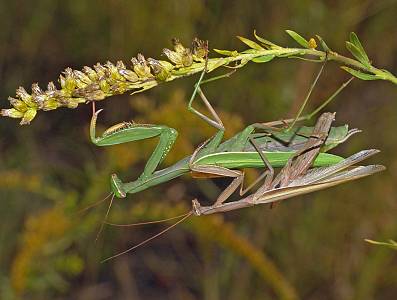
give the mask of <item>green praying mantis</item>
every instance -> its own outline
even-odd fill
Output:
[[[161,170],[156,170],[171,149],[177,137],[177,130],[164,125],[138,124],[124,122],[113,126],[108,129],[100,136],[96,137],[96,124],[98,116],[101,110],[96,111],[93,105],[93,114],[90,125],[90,137],[92,142],[98,146],[108,146],[141,140],[155,137],[159,137],[159,142],[147,162],[141,175],[134,181],[126,183],[122,182],[116,174],[111,175],[111,186],[113,197],[125,198],[127,194],[133,194],[168,181],[187,173],[191,171],[192,177],[228,177],[233,179],[229,186],[221,193],[215,203],[223,203],[239,186],[241,196],[266,177],[266,173],[262,174],[257,180],[246,188],[243,187],[244,175],[243,168],[267,168],[271,170],[276,167],[282,167],[286,165],[299,149],[299,145],[303,144],[309,140],[313,133],[314,127],[294,127],[297,118],[283,122],[263,123],[253,123],[227,141],[222,142],[225,129],[221,120],[200,87],[206,70],[204,69],[198,81],[188,104],[188,109],[212,126],[219,130],[215,135],[197,148],[194,153],[171,166]],[[343,161],[342,157],[326,153],[330,149],[347,140],[350,136],[360,131],[356,129],[350,130],[346,126],[334,127],[320,133],[326,137],[321,146],[322,151],[313,161],[313,167],[323,167],[335,165]],[[211,118],[193,108],[192,104],[197,94],[211,113]],[[329,97],[322,106],[308,117],[311,117],[336,96],[350,81],[350,80]],[[317,76],[308,93],[303,105],[305,105],[325,65],[323,64]],[[285,130],[273,127],[285,123],[293,123],[290,127]],[[257,132],[262,130],[266,132]]]

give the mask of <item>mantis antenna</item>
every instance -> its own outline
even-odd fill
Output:
[[[94,204],[91,204],[83,208],[78,211],[77,210],[77,214],[83,213],[84,212],[88,210],[101,204],[109,198],[113,193],[111,191],[106,197],[93,203]]]
[[[189,211],[189,212],[183,215],[181,219],[176,222],[158,233],[127,249],[117,254],[107,258],[101,261],[101,263],[103,263],[127,253],[139,247],[164,234],[184,221],[188,218],[193,215],[193,211]]]
[[[165,219],[153,221],[149,221],[136,223],[124,224],[120,224],[108,222],[104,222],[105,224],[118,227],[131,227],[145,225],[161,223],[176,219],[182,218],[183,217],[187,215],[185,214],[187,213]]]
[[[113,192],[111,199],[105,216],[102,222],[101,221],[101,225],[100,228],[96,236],[95,241],[96,243],[103,229],[105,223],[110,211],[115,195]]]

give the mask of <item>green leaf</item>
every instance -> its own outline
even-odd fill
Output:
[[[317,39],[318,39],[321,46],[325,52],[329,52],[331,51],[330,49],[322,38],[321,36],[317,35],[316,34]]]
[[[350,35],[350,42],[356,46],[365,60],[366,62],[370,63],[369,59],[358,37],[354,32],[351,32]]]
[[[257,57],[252,59],[253,62],[258,63],[265,63],[270,61],[276,56],[274,55],[262,55],[264,56]]]
[[[226,50],[214,49],[212,49],[216,52],[222,55],[234,57],[238,55],[239,54],[236,50],[232,51]]]
[[[347,41],[346,43],[346,47],[357,60],[361,62],[364,66],[369,67],[370,65],[369,63],[363,54],[357,46],[356,46],[352,43]]]
[[[237,36],[238,40],[239,38],[240,40],[251,48],[258,50],[264,50],[264,48],[257,43],[253,41],[243,37],[239,36]]]
[[[377,245],[386,246],[391,248],[395,250],[397,250],[397,242],[393,241],[394,240],[389,240],[389,242],[382,242],[374,241],[369,239],[365,239],[366,242]]]
[[[310,48],[309,46],[309,42],[307,40],[297,33],[291,30],[286,30],[286,31],[297,43],[306,48]]]
[[[268,48],[273,49],[277,49],[281,48],[281,47],[261,37],[256,34],[256,30],[254,30],[254,34],[255,38],[259,41],[265,46]]]
[[[354,76],[360,79],[365,80],[377,80],[381,79],[381,78],[375,75],[361,72],[362,71],[355,70],[345,66],[342,66],[341,68],[349,73]]]

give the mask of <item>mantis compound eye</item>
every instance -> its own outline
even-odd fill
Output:
[[[116,174],[112,174],[111,177],[111,188],[113,192],[117,198],[124,198],[126,197],[126,193],[123,187],[122,186],[122,181],[118,178]]]

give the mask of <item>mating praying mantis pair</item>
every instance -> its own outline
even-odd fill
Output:
[[[204,68],[188,103],[188,109],[209,124],[219,130],[216,134],[197,148],[193,154],[162,170],[156,170],[170,150],[177,137],[177,130],[164,125],[137,124],[124,122],[110,127],[100,137],[96,137],[96,124],[98,115],[101,110],[95,111],[94,105],[90,128],[91,141],[98,146],[108,146],[150,138],[159,137],[159,142],[146,164],[142,173],[135,181],[123,183],[115,173],[111,177],[112,198],[109,209],[114,197],[123,198],[129,193],[136,193],[156,185],[166,182],[189,172],[195,177],[229,177],[233,179],[229,186],[222,192],[212,206],[202,207],[197,200],[193,200],[193,209],[190,214],[200,215],[226,211],[260,203],[270,203],[301,194],[307,193],[373,174],[384,169],[383,165],[374,165],[363,167],[350,167],[379,151],[377,150],[368,150],[360,152],[346,159],[325,152],[346,140],[359,130],[348,130],[347,126],[330,127],[335,115],[327,112],[319,118],[315,127],[295,127],[295,121],[311,118],[333,99],[351,80],[345,83],[318,108],[311,114],[305,117],[298,116],[294,119],[277,122],[251,124],[230,139],[222,143],[225,128],[221,120],[201,89],[206,68]],[[243,187],[244,175],[242,168],[266,168],[262,175],[246,188]],[[240,186],[240,196],[244,195],[263,179],[264,182],[255,193],[238,201],[227,203],[226,201]],[[212,119],[194,108],[192,104],[197,94],[210,112]],[[325,65],[326,59],[310,89],[300,111],[302,111]],[[283,167],[277,177],[273,180],[275,167]],[[273,127],[281,124],[292,124],[286,129]],[[313,170],[308,169],[313,166]]]
[[[206,71],[206,66],[201,74],[188,103],[188,110],[218,130],[216,134],[197,148],[193,154],[162,170],[156,170],[171,149],[177,137],[177,130],[164,125],[137,124],[125,122],[114,125],[105,131],[100,137],[96,137],[96,124],[99,113],[93,103],[93,114],[90,125],[90,137],[92,142],[98,146],[108,146],[141,140],[159,136],[159,142],[147,162],[141,175],[135,181],[123,183],[116,174],[111,175],[111,183],[112,195],[107,212],[98,234],[106,222],[114,197],[122,198],[168,181],[190,172],[193,177],[226,177],[233,178],[232,182],[224,189],[213,204],[209,206],[202,206],[196,198],[192,202],[192,210],[181,216],[179,220],[161,232],[126,250],[103,260],[103,262],[124,254],[144,244],[166,232],[192,215],[198,216],[230,211],[259,204],[273,203],[295,196],[323,189],[361,178],[381,171],[386,168],[381,165],[353,166],[380,151],[375,149],[361,151],[345,159],[325,152],[344,142],[351,136],[360,131],[356,129],[348,130],[348,126],[331,127],[335,113],[323,113],[318,119],[314,127],[298,127],[294,125],[298,121],[312,118],[324,107],[344,88],[349,84],[352,78],[346,82],[314,111],[310,115],[299,117],[310,96],[313,89],[321,74],[326,63],[326,59],[310,88],[302,106],[294,119],[265,123],[255,123],[248,126],[228,140],[222,142],[225,128],[220,118],[204,94],[200,86]],[[251,184],[244,189],[244,168],[259,168],[265,171]],[[192,104],[197,94],[210,112],[212,119],[194,108]],[[227,202],[228,198],[240,187],[240,200]],[[262,180],[263,182],[255,192],[244,197],[243,196]],[[274,168],[282,168],[276,177]],[[287,128],[274,127],[291,124]],[[128,226],[137,224],[123,224]],[[209,79],[204,82],[213,81]]]

